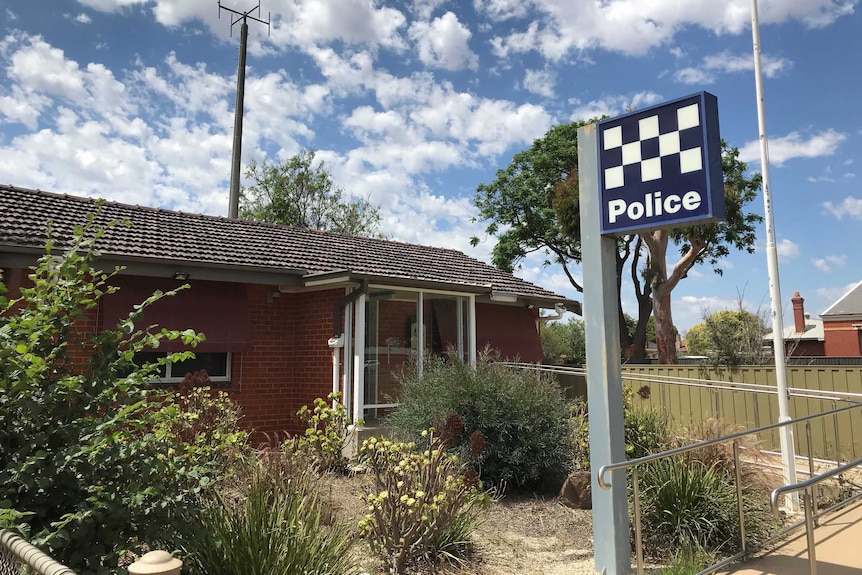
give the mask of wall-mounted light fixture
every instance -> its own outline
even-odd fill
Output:
[[[181,281],[185,281],[189,279],[190,275],[188,272],[178,271],[173,274],[173,279]]]
[[[512,292],[498,291],[491,291],[490,299],[495,302],[514,303],[517,301],[517,294]]]
[[[277,299],[279,299],[281,295],[279,291],[271,291],[267,293],[267,302],[271,304]]]

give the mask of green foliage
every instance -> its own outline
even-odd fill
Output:
[[[635,459],[668,449],[672,438],[669,419],[661,411],[636,406],[633,399],[634,394],[630,388],[624,386],[623,395],[625,448],[628,459]],[[572,410],[572,422],[575,450],[574,460],[577,467],[584,470],[590,469],[589,429],[589,420],[586,400],[578,400]],[[647,397],[650,391],[648,386],[643,386],[638,393]]]
[[[433,426],[440,427],[455,413],[462,423],[461,428],[452,438],[453,445],[462,445],[466,455],[471,436],[478,431],[486,444],[480,454],[471,456],[483,480],[497,485],[530,488],[549,486],[556,488],[570,470],[573,450],[569,406],[555,382],[546,375],[536,371],[515,369],[495,363],[485,354],[474,368],[457,359],[428,358],[421,373],[414,368],[402,374],[400,405],[387,420],[388,425],[418,441],[423,430]]]
[[[166,447],[165,456],[171,458],[177,463],[193,469],[203,477],[228,476],[237,470],[246,460],[250,453],[248,445],[248,432],[240,428],[241,408],[223,391],[215,391],[208,387],[181,387],[179,392],[173,395],[150,417],[152,433]]]
[[[584,364],[586,360],[584,321],[571,317],[567,322],[554,322],[543,325],[541,329],[541,340],[545,364]]]
[[[364,496],[369,511],[360,522],[360,531],[374,552],[383,558],[393,573],[404,573],[408,566],[422,560],[436,561],[442,558],[459,560],[470,548],[470,536],[482,521],[481,513],[489,507],[491,500],[487,492],[483,491],[475,471],[468,471],[455,454],[447,454],[444,441],[434,436],[434,429],[423,433],[429,446],[418,452],[414,443],[393,442],[386,439],[371,438],[363,442],[360,455],[375,476],[375,488]]]
[[[346,525],[339,523],[329,524],[327,508],[314,487],[315,477],[307,467],[303,472],[293,465],[286,474],[286,468],[271,462],[253,468],[243,492],[233,497],[212,492],[204,509],[197,515],[190,516],[180,545],[184,561],[183,572],[193,575],[249,575],[272,574],[335,575],[355,573],[355,567],[348,552],[353,540]]]
[[[243,218],[363,236],[381,237],[378,231],[380,220],[379,209],[368,201],[360,198],[345,199],[343,189],[333,186],[332,177],[321,161],[314,165],[315,151],[305,150],[279,165],[250,163],[245,176],[255,181],[252,186],[241,191],[240,214]]]
[[[474,199],[480,219],[490,221],[485,232],[498,240],[492,251],[492,263],[500,269],[511,272],[517,263],[529,254],[538,251],[544,251],[549,255],[545,264],[558,263],[564,267],[580,261],[580,233],[565,233],[559,224],[553,205],[554,191],[559,183],[565,181],[577,181],[577,132],[583,121],[553,126],[543,137],[535,140],[530,148],[516,154],[508,167],[497,171],[495,180],[491,183],[479,185]],[[576,216],[571,222],[577,222],[577,208],[571,210]],[[582,288],[569,276],[577,290]],[[479,238],[472,238],[473,245],[479,242]]]
[[[314,399],[314,408],[310,411],[308,406],[302,406],[297,414],[307,423],[307,428],[302,436],[287,439],[284,446],[285,450],[291,452],[298,452],[304,454],[319,471],[343,471],[347,465],[347,460],[343,453],[347,438],[347,429],[351,422],[347,416],[346,407],[340,402],[341,392],[333,392],[327,396],[328,401],[321,398]]]
[[[736,310],[725,310],[705,315],[703,322],[692,327],[687,334],[686,341],[687,350],[694,355],[705,355],[713,365],[724,365],[733,367],[741,365],[755,365],[763,363],[771,359],[771,354],[764,351],[763,337],[768,331],[761,316],[740,308]]]
[[[0,302],[0,478],[0,507],[5,526],[11,526],[59,560],[83,574],[107,572],[115,568],[125,550],[150,541],[170,539],[177,509],[185,508],[225,472],[199,460],[188,463],[182,455],[196,444],[171,446],[153,432],[171,408],[166,393],[148,386],[160,364],[134,366],[133,357],[142,350],[156,348],[162,340],[180,340],[193,347],[202,337],[189,330],[181,332],[136,325],[146,307],[166,295],[158,292],[134,309],[117,327],[84,338],[78,328],[102,297],[117,290],[108,283],[116,271],[108,274],[94,267],[96,242],[106,231],[94,223],[96,216],[90,215],[86,224],[76,227],[63,254],[57,256],[53,239],[29,275],[33,287],[22,288],[20,298]],[[164,357],[160,362],[179,361],[192,355],[189,351]]]
[[[642,529],[646,546],[657,551],[673,549],[677,546],[697,546],[716,551],[735,550],[739,544],[739,531],[735,488],[721,471],[695,462],[689,462],[679,459],[663,459],[644,465],[640,470]]]
[[[688,546],[676,550],[671,556],[669,565],[663,568],[659,571],[659,575],[696,575],[715,562],[714,554],[698,546]]]

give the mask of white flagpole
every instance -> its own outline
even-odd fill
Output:
[[[789,394],[787,390],[784,337],[777,251],[775,240],[774,225],[769,174],[768,148],[764,104],[760,38],[758,17],[757,0],[752,0],[752,28],[757,104],[762,173],[762,183],[764,203],[768,269],[772,317],[773,343],[779,412],[779,422],[789,421]],[[779,434],[785,486],[797,483],[795,464],[795,449],[792,426],[788,425],[781,428]],[[785,505],[788,511],[799,511],[798,493],[787,493]]]

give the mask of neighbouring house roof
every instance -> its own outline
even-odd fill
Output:
[[[821,314],[821,318],[825,320],[854,319],[862,319],[862,282],[859,282]]]
[[[806,314],[804,328],[802,332],[796,331],[795,325],[791,322],[789,326],[784,327],[784,340],[811,341],[824,341],[824,329],[822,320],[812,318]]]
[[[367,280],[405,286],[458,291],[490,297],[494,295],[517,296],[518,302],[548,307],[561,303],[580,314],[580,303],[523,280],[455,250],[244,220],[239,220],[110,202],[105,202],[96,221],[102,223],[128,220],[132,226],[117,225],[108,230],[97,244],[104,261],[130,266],[159,264],[174,270],[178,266],[225,270],[243,277],[278,278],[273,283],[301,288]],[[30,254],[43,250],[47,239],[46,224],[50,219],[56,247],[62,249],[68,243],[74,226],[83,224],[96,208],[96,200],[0,184],[0,252]]]

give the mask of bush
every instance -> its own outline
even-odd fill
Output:
[[[96,240],[104,234],[92,214],[85,225],[75,228],[68,250],[57,257],[51,240],[29,276],[34,287],[22,288],[20,298],[11,302],[0,294],[0,512],[4,527],[11,527],[81,574],[110,572],[117,566],[125,551],[153,541],[170,539],[176,522],[176,512],[193,504],[199,493],[218,480],[224,470],[184,460],[185,447],[169,444],[153,432],[167,407],[168,393],[152,389],[148,382],[156,375],[159,364],[134,366],[134,355],[142,350],[158,347],[160,341],[179,339],[191,346],[202,338],[193,333],[134,327],[143,309],[165,295],[158,292],[141,304],[115,328],[84,338],[77,329],[103,296],[116,290],[107,283],[116,272],[106,273],[93,267]],[[192,355],[188,351],[160,359],[160,363],[185,359]]]
[[[426,436],[428,447],[419,452],[413,443],[394,442],[384,439],[371,438],[362,442],[361,455],[375,477],[375,489],[364,497],[370,512],[360,521],[360,531],[374,552],[380,556],[395,573],[403,573],[409,565],[421,560],[437,560],[443,557],[458,560],[470,549],[469,537],[481,522],[481,513],[491,503],[488,493],[481,490],[481,485],[475,472],[466,471],[456,455],[446,454],[444,441],[434,437],[433,429]]]
[[[464,427],[452,438],[453,445],[461,446],[464,454],[471,457],[468,446],[470,438],[477,430],[485,441],[484,451],[472,459],[483,480],[497,485],[530,488],[549,486],[556,488],[571,469],[573,452],[569,405],[552,379],[537,371],[515,369],[491,362],[486,353],[477,363],[475,368],[457,359],[428,358],[421,373],[414,368],[402,373],[400,405],[387,420],[387,424],[413,440],[421,442],[420,432],[429,427],[441,427],[453,413],[458,415]]]
[[[344,471],[347,466],[347,460],[343,453],[348,435],[347,429],[351,422],[347,416],[346,407],[340,402],[341,392],[332,392],[327,397],[328,401],[321,398],[315,398],[313,410],[309,410],[308,406],[302,406],[297,414],[308,425],[303,435],[287,439],[282,448],[288,452],[302,452],[308,459],[319,471]]]
[[[659,410],[634,406],[632,389],[624,386],[623,391],[624,425],[624,439],[627,459],[635,459],[671,448],[672,438],[669,418]],[[589,422],[587,404],[585,400],[577,400],[572,410],[572,418],[575,452],[574,459],[576,466],[583,470],[590,470],[589,431]],[[638,393],[648,397],[649,387],[644,387]]]
[[[277,461],[264,460],[264,464],[253,469],[243,492],[232,498],[213,491],[203,512],[188,519],[189,526],[181,542],[185,571],[193,575],[248,575],[271,574],[337,575],[355,572],[355,566],[348,553],[352,542],[348,528],[342,523],[327,524],[328,509],[314,487],[315,478],[307,467],[301,470],[295,465],[280,466]]]

